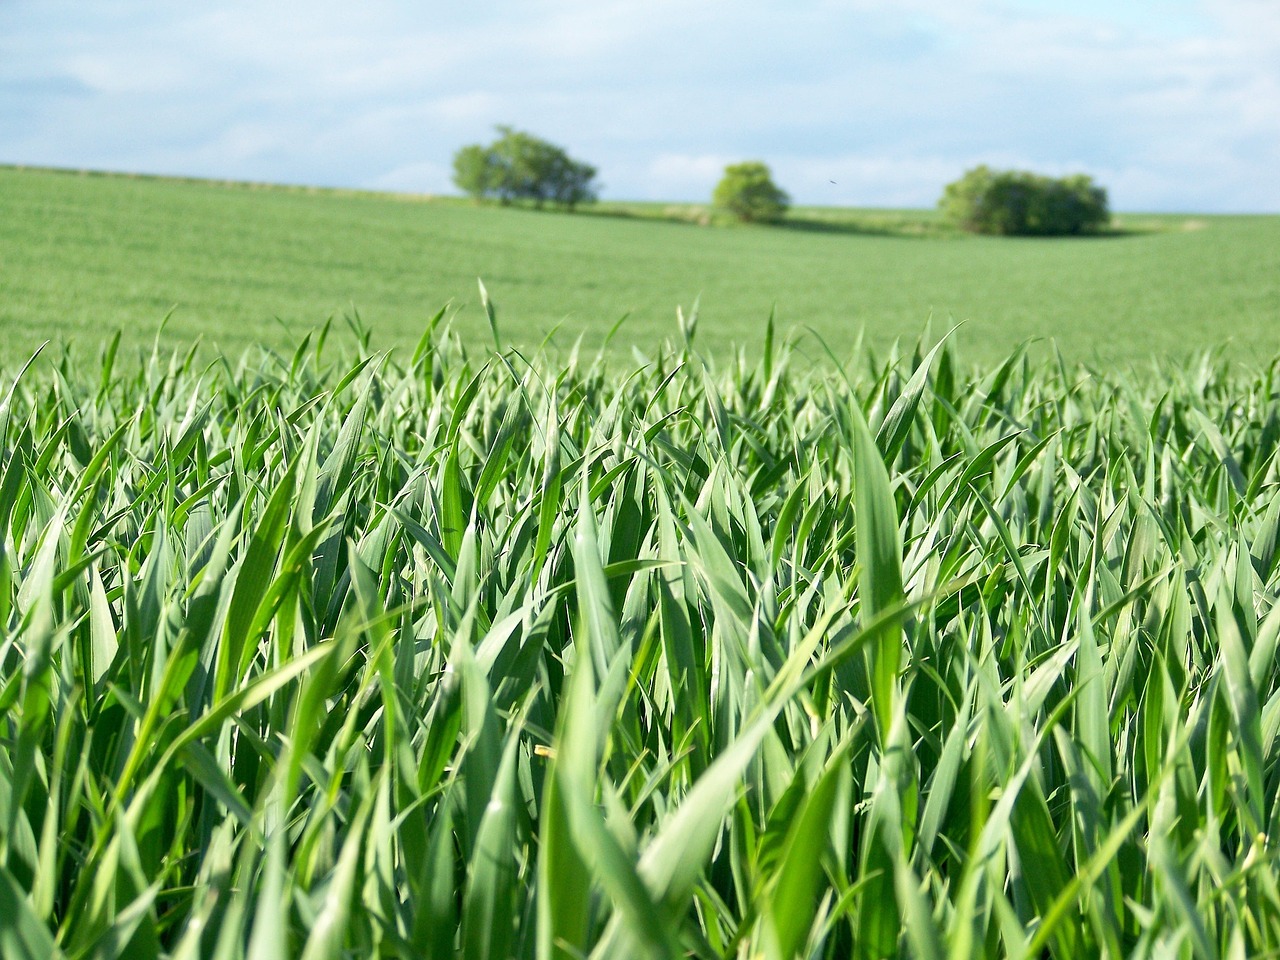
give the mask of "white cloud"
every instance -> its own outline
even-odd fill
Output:
[[[649,0],[513,0],[454,6],[375,0],[359,5],[319,0],[305,9],[237,0],[214,0],[197,8],[139,0],[87,6],[67,0],[12,0],[0,5],[0,161],[114,167],[207,175],[448,191],[449,156],[458,145],[489,137],[495,123],[510,122],[563,144],[599,167],[609,196],[704,200],[726,161],[764,158],[799,202],[932,204],[943,183],[974,162],[1016,163],[1051,170],[1085,167],[1107,183],[1120,208],[1280,209],[1280,4],[1273,0],[1158,0],[1120,4],[1102,0],[817,0],[785,5],[779,0]]]
[[[706,197],[710,195],[728,163],[733,162],[734,158],[720,154],[687,155],[683,154],[663,153],[648,164],[645,178],[651,186],[645,198],[654,199]]]
[[[448,181],[452,171],[445,165],[431,162],[419,162],[401,165],[361,182],[357,186],[366,189],[413,193],[431,193],[437,190],[440,183]]]
[[[797,196],[822,204],[889,207],[931,205],[940,191],[938,186],[957,176],[957,165],[953,159],[937,157],[920,157],[864,154],[823,157],[790,157],[774,165],[776,175]],[[928,189],[922,193],[921,185],[928,185]]]

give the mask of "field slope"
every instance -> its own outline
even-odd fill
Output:
[[[1135,232],[1114,238],[1085,240],[1017,240],[936,236],[925,213],[896,219],[836,210],[806,210],[796,228],[708,228],[639,216],[559,215],[367,193],[306,190],[0,168],[0,359],[11,363],[47,337],[95,342],[119,326],[128,344],[149,342],[167,311],[175,309],[165,337],[174,346],[198,336],[233,352],[259,340],[286,345],[327,317],[358,309],[380,345],[415,344],[426,318],[448,301],[456,304],[458,330],[473,342],[489,334],[477,301],[475,278],[482,276],[500,307],[505,338],[526,350],[562,323],[556,342],[567,346],[581,333],[594,346],[625,313],[631,316],[614,343],[650,351],[675,332],[674,310],[701,295],[700,345],[716,354],[734,342],[758,350],[765,320],[775,303],[782,327],[810,327],[842,355],[862,330],[874,346],[918,335],[931,315],[937,332],[965,319],[956,341],[970,359],[997,359],[1025,338],[1054,338],[1070,358],[1130,361],[1158,354],[1177,356],[1228,340],[1238,357],[1268,355],[1280,346],[1280,217],[1122,218]],[[812,357],[825,355],[812,336],[803,348]],[[619,212],[653,214],[652,207]]]

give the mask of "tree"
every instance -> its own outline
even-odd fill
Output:
[[[945,215],[963,229],[975,233],[1005,235],[1069,235],[1095,233],[1104,228],[1110,220],[1106,190],[1094,184],[1091,177],[1081,174],[1055,179],[1023,171],[996,171],[982,165],[966,172],[959,180],[947,185],[939,204]]]
[[[597,195],[593,182],[597,172],[593,166],[569,157],[563,148],[508,126],[498,126],[498,140],[486,146],[469,144],[458,150],[454,157],[454,184],[477,200],[495,198],[505,205],[517,200],[529,200],[540,208],[548,201],[572,210],[577,204],[596,201]]]
[[[488,195],[497,189],[499,170],[489,150],[479,144],[465,146],[456,152],[453,159],[454,173],[453,182],[466,193],[478,199]]]
[[[722,179],[715,189],[713,196],[713,204],[732,212],[740,221],[769,223],[781,221],[791,203],[788,194],[773,183],[769,169],[763,162],[749,161],[727,166]]]

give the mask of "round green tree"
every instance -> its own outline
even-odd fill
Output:
[[[487,146],[478,144],[463,146],[454,155],[454,183],[467,194],[478,200],[495,198],[505,205],[515,201],[530,201],[538,208],[549,202],[572,210],[580,203],[594,202],[597,196],[595,182],[596,167],[570,157],[563,148],[527,133],[508,126],[498,126],[499,138]]]
[[[763,162],[748,161],[727,166],[723,177],[713,193],[713,202],[716,206],[729,211],[741,221],[769,223],[780,221],[785,215],[790,203],[789,195],[773,182],[770,170]]]

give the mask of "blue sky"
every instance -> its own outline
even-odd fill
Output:
[[[503,0],[477,4],[315,0],[307,5],[218,0],[192,4],[139,0],[0,0],[0,162],[443,193],[450,192],[450,157],[461,144],[488,140],[496,123],[511,123],[552,140],[599,167],[604,197],[704,201],[727,162],[763,158],[799,203],[931,206],[945,183],[976,162],[1062,173],[1083,169],[1109,188],[1116,209],[1280,212],[1280,0],[812,0],[556,0]]]

